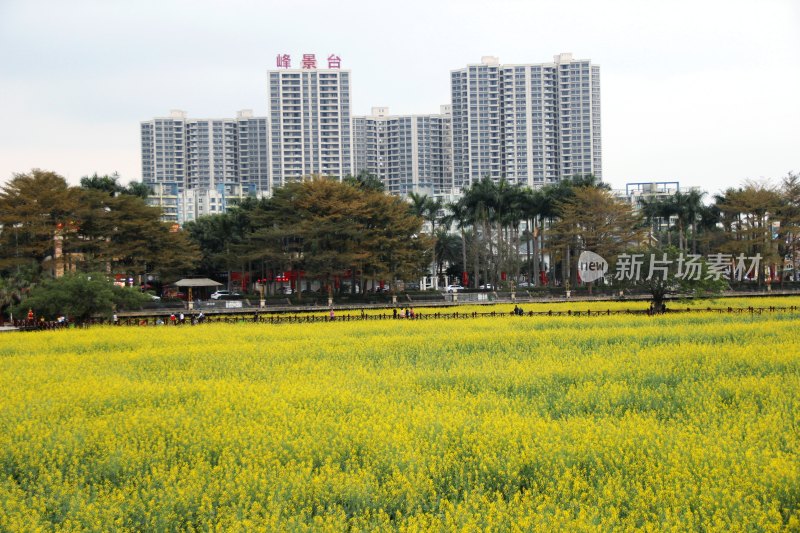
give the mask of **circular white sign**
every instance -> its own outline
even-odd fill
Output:
[[[580,255],[578,261],[578,271],[583,282],[592,282],[604,277],[608,270],[608,262],[596,253],[589,251],[583,251]]]

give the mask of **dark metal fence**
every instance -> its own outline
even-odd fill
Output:
[[[741,307],[671,308],[664,311],[656,312],[645,309],[628,309],[545,311],[522,311],[521,313],[492,311],[482,312],[478,311],[466,312],[455,311],[449,312],[415,312],[407,316],[399,309],[397,315],[388,311],[380,313],[347,313],[328,315],[302,313],[284,314],[213,314],[209,315],[185,314],[182,321],[179,315],[168,315],[129,317],[119,318],[115,324],[109,320],[95,319],[78,325],[85,328],[92,325],[111,324],[122,326],[187,326],[205,323],[218,323],[231,324],[242,323],[277,324],[304,324],[327,322],[382,321],[391,320],[463,320],[483,318],[568,317],[600,317],[620,315],[641,315],[649,316],[701,313],[709,313],[739,315],[759,315],[771,313],[800,313],[800,306],[770,306],[768,307]],[[23,331],[62,329],[69,326],[69,323],[15,321],[14,326]]]
[[[523,311],[519,313],[494,311],[450,312],[416,312],[406,315],[404,311],[398,308],[396,316],[391,310],[379,313],[357,313],[349,312],[336,314],[332,317],[328,314],[293,313],[273,314],[258,313],[238,314],[216,314],[186,313],[181,321],[180,314],[127,317],[119,317],[115,323],[111,320],[95,319],[78,324],[53,321],[30,321],[24,320],[5,323],[21,331],[36,331],[65,329],[71,327],[87,327],[95,325],[138,326],[188,326],[206,323],[219,323],[300,324],[304,323],[370,321],[403,320],[464,320],[480,318],[567,317],[598,317],[620,315],[644,315],[651,316],[702,313],[709,313],[739,315],[760,315],[772,313],[800,313],[800,306],[777,306],[755,307],[744,307],[669,308],[663,311],[656,311],[645,309],[572,310]]]

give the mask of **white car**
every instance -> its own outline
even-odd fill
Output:
[[[217,290],[217,291],[211,294],[210,298],[216,300],[217,300],[223,297],[232,296],[239,296],[240,294],[235,292],[231,292],[227,290]]]
[[[446,288],[446,292],[451,293],[462,291],[465,288],[459,285],[448,285]]]
[[[483,284],[485,285],[480,285],[479,289],[482,290],[494,290],[494,289],[493,285],[489,284]]]

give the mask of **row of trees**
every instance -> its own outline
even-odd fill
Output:
[[[171,225],[160,220],[161,210],[148,206],[138,191],[139,186],[114,188],[115,178],[84,178],[79,187],[69,186],[64,178],[52,172],[34,170],[27,174],[18,174],[0,190],[0,272],[7,275],[24,270],[32,273],[34,279],[60,271],[103,271],[137,277],[147,273],[168,276],[191,269],[199,253],[197,247]]]
[[[120,185],[117,176],[96,176],[82,178],[80,186],[69,186],[64,178],[52,172],[35,170],[28,173],[15,175],[0,191],[0,308],[17,301],[33,287],[55,277],[76,272],[101,272],[105,275],[140,281],[149,276],[167,278],[176,276],[192,269],[199,255],[198,247],[182,232],[160,220],[161,210],[148,206],[144,200],[145,190],[141,184]]]
[[[778,185],[747,183],[741,188],[731,188],[715,196],[707,206],[704,202],[705,193],[695,190],[642,199],[638,207],[613,195],[607,186],[592,175],[576,177],[535,190],[511,185],[504,180],[495,182],[487,178],[472,184],[457,202],[445,205],[426,196],[411,194],[411,210],[428,221],[428,231],[436,241],[434,258],[438,275],[458,276],[475,288],[480,283],[501,284],[504,279],[516,280],[524,276],[534,285],[561,284],[575,286],[578,282],[577,260],[581,251],[590,249],[611,261],[619,254],[634,248],[676,248],[678,253],[707,255],[713,253],[762,255],[763,263],[772,267],[773,277],[790,278],[797,261],[800,224],[800,177],[791,173]],[[768,272],[762,269],[757,274],[759,283],[765,282]],[[452,266],[447,272],[442,271],[445,262]],[[460,240],[460,254],[455,250]]]
[[[277,190],[271,198],[259,200],[247,200],[238,207],[224,214],[201,218],[185,225],[186,232],[202,249],[201,269],[210,274],[224,270],[236,270],[255,273],[257,277],[266,278],[271,273],[290,272],[297,276],[318,280],[332,292],[343,286],[344,278],[348,278],[350,290],[355,292],[358,283],[362,292],[367,289],[366,284],[395,279],[414,279],[420,276],[428,259],[433,240],[421,233],[422,220],[410,213],[405,200],[384,193],[378,181],[352,179],[343,182],[323,178],[288,184]],[[295,279],[299,288],[303,279]]]
[[[333,291],[348,281],[349,291],[366,290],[369,282],[417,279],[433,266],[436,281],[458,278],[474,287],[485,282],[496,286],[525,279],[532,285],[578,285],[578,259],[582,251],[591,250],[613,262],[619,254],[635,249],[676,249],[676,253],[760,255],[773,272],[757,271],[759,284],[774,275],[782,280],[795,272],[800,224],[800,177],[791,173],[777,186],[752,183],[720,193],[705,203],[704,193],[692,191],[641,201],[641,210],[612,195],[608,187],[592,175],[577,177],[534,190],[487,178],[472,184],[454,204],[414,193],[406,200],[385,194],[380,180],[366,173],[340,181],[318,178],[284,186],[268,199],[249,199],[225,214],[205,217],[185,225],[184,231],[160,221],[160,210],[146,206],[147,189],[140,184],[120,185],[118,176],[83,177],[79,187],[70,187],[63,178],[51,172],[36,170],[15,176],[0,192],[0,305],[47,277],[70,271],[101,272],[144,280],[149,274],[168,282],[184,274],[203,274],[214,277],[222,271],[247,271],[255,279],[281,272],[316,280]]]

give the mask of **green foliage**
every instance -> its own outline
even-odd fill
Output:
[[[77,191],[69,186],[64,178],[52,172],[35,169],[28,174],[16,174],[0,191],[0,269],[11,270],[23,266],[35,265],[40,269],[46,257],[54,255],[54,240],[59,224],[69,226],[74,219],[74,213],[79,204]]]
[[[710,275],[709,265],[703,258],[699,258],[699,267],[696,275],[685,276],[687,269],[688,254],[684,254],[674,247],[649,247],[630,251],[630,254],[641,254],[641,266],[639,271],[640,275],[630,279],[616,279],[616,273],[609,272],[615,276],[614,285],[621,288],[635,288],[644,290],[650,293],[656,306],[660,306],[668,295],[683,295],[696,297],[717,295],[730,286],[724,276],[717,277]]]
[[[354,187],[377,192],[383,192],[385,189],[383,182],[375,175],[366,170],[362,170],[355,176],[346,176],[343,180],[343,182]]]
[[[117,309],[129,309],[136,308],[149,301],[149,297],[132,288],[125,288],[113,285],[102,273],[84,274],[68,274],[60,278],[47,280],[31,289],[27,297],[16,306],[15,315],[24,316],[28,309],[32,309],[37,317],[43,316],[50,321],[60,315],[65,315],[78,322],[83,322],[95,315],[108,317]]]
[[[369,188],[356,187],[333,180],[316,179],[287,185],[275,191],[272,198],[258,205],[250,215],[252,229],[233,250],[236,254],[267,265],[276,270],[302,270],[309,276],[328,283],[349,271],[359,271],[375,279],[411,279],[430,258],[431,240],[420,234],[422,219],[408,213],[407,204],[400,199]]]
[[[106,175],[100,176],[96,173],[91,176],[85,176],[80,179],[80,187],[87,190],[95,190],[106,194],[110,196],[125,195],[135,196],[144,199],[148,197],[150,190],[148,186],[143,183],[131,181],[127,187],[119,183],[120,177],[116,172],[111,175]]]
[[[214,277],[218,271],[235,270],[241,266],[241,254],[237,252],[242,246],[246,246],[249,234],[253,231],[251,218],[255,210],[263,208],[266,201],[255,201],[251,199],[246,199],[240,206],[225,213],[201,217],[184,225],[184,230],[187,236],[202,251],[198,271],[209,277]]]
[[[588,250],[594,252],[611,261],[626,248],[638,244],[643,237],[638,218],[633,212],[629,204],[614,197],[605,189],[593,187],[580,187],[575,190],[571,196],[558,205],[561,219],[553,226],[555,236],[563,245],[571,247],[572,255],[564,252],[563,258],[570,258],[569,268],[573,272],[577,272],[577,262],[581,251]],[[577,275],[570,280],[577,283]]]
[[[160,220],[161,211],[147,205],[139,193],[132,193],[117,183],[118,175],[83,177],[81,187],[69,187],[64,178],[54,173],[34,169],[30,174],[18,174],[0,190],[0,270],[9,273],[31,264],[39,272],[56,275],[57,269],[86,271],[103,270],[128,274],[156,273],[164,276],[175,275],[192,268],[200,251],[183,234]]]

